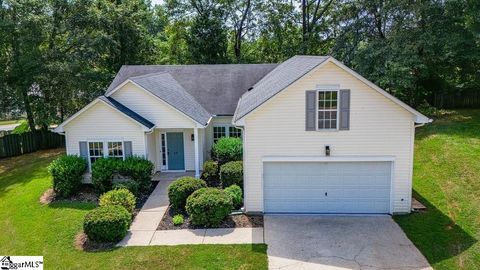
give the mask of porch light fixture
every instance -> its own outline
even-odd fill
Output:
[[[331,146],[327,145],[325,147],[325,154],[326,156],[330,156],[330,147]]]
[[[191,134],[191,141],[194,141],[195,137],[194,139],[194,134]]]

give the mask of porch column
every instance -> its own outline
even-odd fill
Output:
[[[200,173],[199,170],[200,166],[199,161],[199,136],[198,129],[196,126],[194,129],[194,144],[195,162],[195,177],[198,178],[200,177]]]

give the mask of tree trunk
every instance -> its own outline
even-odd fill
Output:
[[[241,47],[243,35],[244,24],[249,12],[251,4],[251,0],[247,0],[246,6],[244,12],[242,13],[242,17],[239,25],[237,29],[236,28],[235,38],[234,43],[235,41],[234,50],[234,51],[237,63],[240,63],[241,59]]]
[[[31,107],[30,101],[28,95],[28,90],[24,90],[23,92],[22,90],[22,97],[24,105],[24,108],[27,115],[27,120],[31,131],[35,131],[36,129],[33,114]]]
[[[308,39],[307,35],[308,31],[308,24],[307,19],[308,7],[307,9],[308,1],[306,0],[302,0],[302,44],[301,48],[302,54],[307,54],[307,44],[306,46]]]

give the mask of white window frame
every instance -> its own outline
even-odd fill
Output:
[[[215,128],[224,128],[225,130],[225,135],[224,137],[229,137],[228,125],[215,125],[214,127],[213,125],[212,132],[212,136],[213,144],[217,143],[215,141],[216,138],[215,137]],[[218,140],[217,141],[221,138],[223,138],[221,137],[216,139]]]
[[[316,107],[315,114],[315,122],[316,130],[319,131],[338,131],[339,129],[339,118],[340,101],[339,94],[340,94],[338,89],[317,89],[316,92],[316,98],[315,109]],[[319,120],[318,114],[320,110],[319,109],[319,93],[322,92],[336,92],[337,94],[337,99],[336,118],[336,128],[319,128],[318,124]],[[330,110],[328,111],[332,111],[334,110]]]
[[[100,140],[88,140],[87,143],[88,163],[90,173],[91,172],[91,168],[92,164],[91,165],[90,147],[90,143],[103,143],[103,158],[107,158],[109,157],[108,152],[108,143],[113,142],[121,142],[122,144],[122,160],[125,160],[125,150],[124,145],[125,147],[125,141],[121,140],[110,139],[108,140],[104,140],[98,139]]]
[[[230,132],[229,128],[231,127],[236,128],[235,126],[231,125],[214,125],[212,129],[212,140],[213,144],[215,144],[215,140],[214,133],[215,135],[214,128],[217,127],[221,127],[225,128],[225,137],[230,137]],[[241,136],[236,138],[243,138],[243,131],[240,129]]]

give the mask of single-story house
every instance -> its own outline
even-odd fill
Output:
[[[391,95],[332,57],[324,56],[295,56],[279,64],[177,65],[123,66],[104,94],[96,99],[57,127],[56,131],[65,134],[67,153],[84,156],[91,165],[98,157],[111,157],[124,158],[130,155],[144,156],[153,162],[157,171],[193,171],[199,176],[203,162],[209,158],[212,145],[221,137],[242,137],[244,146],[244,184],[245,210],[249,212],[270,213],[355,213],[359,214],[408,213],[411,208],[413,158],[415,127],[431,122],[430,119]]]

